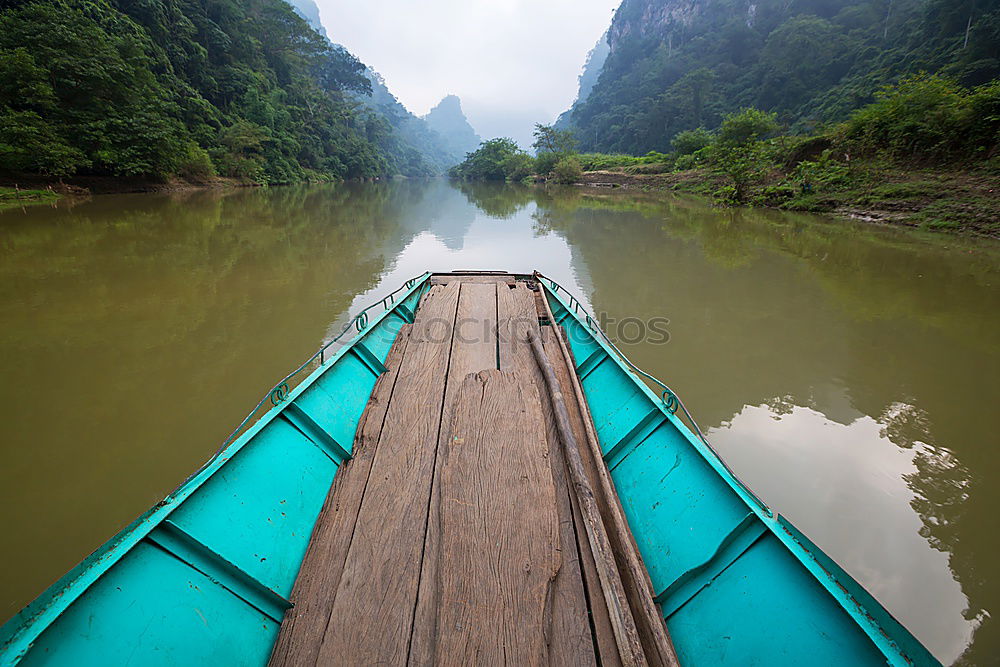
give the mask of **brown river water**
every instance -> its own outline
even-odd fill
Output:
[[[431,181],[102,196],[77,204],[0,211],[0,574],[0,622],[197,469],[266,391],[360,310],[424,270],[478,269],[541,270],[583,297],[632,360],[676,389],[720,453],[746,482],[844,566],[945,663],[988,664],[1000,653],[1000,436],[992,421],[1000,406],[1000,244],[770,211],[714,209],[703,201],[616,191],[456,185]],[[669,343],[642,333],[653,318],[668,318]]]

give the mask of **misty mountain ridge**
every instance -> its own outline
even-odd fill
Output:
[[[365,65],[364,75],[371,84],[371,95],[357,94],[356,99],[386,121],[394,130],[397,142],[396,151],[405,154],[410,172],[402,171],[407,175],[439,174],[461,161],[467,152],[479,146],[479,139],[461,111],[460,101],[457,108],[460,119],[455,117],[450,102],[445,118],[437,126],[409,111],[391,92],[381,74],[369,65]],[[331,40],[320,19],[319,9],[313,0],[287,0],[300,16],[318,33],[337,46],[344,48]],[[476,139],[475,145],[468,149],[469,131]],[[453,129],[458,133],[454,137],[448,134]]]
[[[555,126],[560,129],[567,129],[571,127],[572,123],[571,117],[574,110],[589,98],[590,94],[597,82],[610,51],[610,46],[608,40],[608,32],[606,31],[587,55],[583,69],[578,79],[578,93],[570,109],[562,113],[555,122]]]
[[[482,141],[467,119],[462,109],[460,98],[455,95],[446,95],[423,119],[429,127],[443,137],[446,145],[452,152],[461,155],[459,161],[468,153],[477,149]]]

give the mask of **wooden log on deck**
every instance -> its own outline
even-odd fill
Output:
[[[574,359],[562,331],[558,327],[557,344],[565,363],[559,366],[560,372],[565,368],[567,377],[560,378],[573,386],[572,393],[583,419],[586,434],[587,454],[583,461],[592,478],[597,480],[597,497],[601,513],[609,530],[609,537],[630,603],[646,656],[650,664],[677,667],[679,662],[663,618],[653,598],[652,585],[629,526],[609,472],[605,464],[584,392],[575,370]],[[544,293],[541,299],[548,321],[554,323],[554,317]]]
[[[575,492],[580,505],[589,542],[594,555],[600,577],[602,590],[609,609],[622,663],[627,666],[647,664],[632,614],[595,498],[583,468],[579,447],[573,434],[568,413],[555,372],[542,347],[538,335],[531,329],[527,329],[527,336],[533,352],[545,379],[555,412],[556,419]]]
[[[601,594],[595,567],[568,482],[568,474],[550,400],[544,389],[544,380],[527,343],[525,332],[528,327],[545,334],[552,333],[539,327],[535,292],[522,283],[498,287],[498,357],[500,368],[518,373],[537,387],[541,402],[553,479],[556,489],[556,507],[560,524],[560,557],[562,563],[551,588],[551,619],[549,629],[549,664],[555,667],[582,667],[599,664],[614,667],[618,664],[617,648],[605,603]],[[590,591],[584,585],[585,577]]]

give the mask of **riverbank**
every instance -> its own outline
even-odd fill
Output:
[[[29,189],[50,192],[57,196],[84,196],[96,194],[116,194],[177,191],[208,188],[252,187],[260,185],[249,180],[223,177],[214,177],[205,180],[189,181],[175,177],[163,179],[136,177],[92,176],[76,176],[59,179],[36,174],[0,175],[0,188],[25,191]]]
[[[30,205],[52,203],[59,200],[63,195],[48,189],[23,189],[16,187],[0,187],[0,211],[10,208],[15,208]]]
[[[841,185],[807,188],[782,185],[784,174],[777,171],[747,192],[747,201],[750,205],[777,209],[826,213],[863,221],[1000,238],[1000,193],[997,175],[981,171],[904,170],[870,163],[856,168],[863,177],[845,180]],[[726,176],[706,168],[656,173],[658,165],[644,165],[641,169],[623,167],[584,172],[577,184],[582,186],[682,192],[716,197],[717,205],[730,206],[731,202],[716,196],[729,184]]]

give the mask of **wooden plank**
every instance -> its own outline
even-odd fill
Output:
[[[574,427],[579,439],[579,430],[584,430],[587,446],[582,447],[581,458],[589,480],[593,487],[600,511],[608,530],[610,544],[616,559],[646,658],[650,665],[675,666],[679,663],[659,608],[654,602],[651,582],[630,529],[612,480],[603,459],[583,392],[569,368],[575,368],[571,350],[565,340],[565,331],[559,326],[559,335],[547,351],[551,359],[558,355],[568,363],[557,364],[556,372],[573,420],[581,420]]]
[[[412,326],[407,324],[402,327],[388,354],[385,364],[389,370],[378,378],[358,425],[353,448],[354,456],[339,468],[316,524],[291,596],[294,607],[287,612],[281,626],[270,660],[271,666],[316,664],[321,638],[327,625],[334,599],[330,592],[336,590],[343,569],[365,487],[368,481],[373,459]]]
[[[438,445],[428,521],[409,658],[411,664],[424,665],[434,662],[437,627],[440,517],[440,474],[442,462],[450,446],[447,427],[451,421],[456,398],[466,376],[487,369],[495,369],[497,365],[496,329],[497,309],[497,283],[477,283],[463,282],[460,293],[442,412],[442,425]]]
[[[546,626],[551,583],[558,569],[558,519],[539,400],[533,383],[515,373],[491,370],[468,376],[461,386],[449,431],[450,448],[442,454],[440,560],[448,565],[439,569],[436,662],[455,665],[476,664],[542,665],[547,661]]]
[[[593,630],[588,614],[588,603],[581,570],[579,546],[577,540],[573,511],[566,479],[565,463],[559,443],[551,405],[546,392],[539,391],[551,469],[556,490],[556,507],[560,523],[560,552],[562,563],[552,586],[549,635],[550,663],[557,665],[587,665],[596,663]],[[513,289],[498,288],[498,316],[500,320],[501,340],[499,353],[501,369],[513,371],[531,379],[537,388],[543,380],[523,336],[518,346],[515,329],[537,328],[537,310],[533,292],[522,283]],[[617,655],[614,640],[603,599],[599,599],[594,615],[595,622],[603,633],[605,650]]]
[[[581,460],[580,448],[572,432],[569,415],[561,389],[551,362],[543,350],[540,338],[535,331],[529,330],[527,334],[535,358],[544,376],[546,387],[551,396],[561,441],[568,465],[571,483],[583,517],[587,535],[596,562],[602,590],[607,603],[621,659],[624,665],[645,665],[643,649],[610,544],[591,485],[585,474]]]
[[[451,335],[458,305],[459,283],[431,288],[416,316],[378,445],[344,569],[319,653],[319,664],[400,664],[406,662],[417,593],[444,389],[443,383],[451,347]]]
[[[498,355],[501,369],[517,369],[523,371],[527,377],[534,378],[533,363],[530,350],[526,342],[526,332],[529,328],[538,332],[538,316],[535,308],[534,293],[522,281],[504,290],[502,286],[497,291],[498,313]]]

